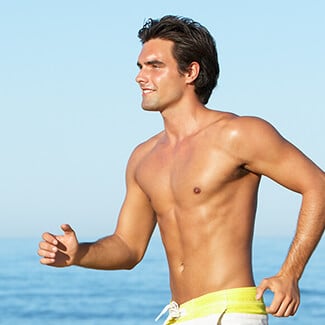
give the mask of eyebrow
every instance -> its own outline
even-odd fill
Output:
[[[165,65],[162,61],[156,60],[150,60],[145,62],[144,61],[144,65],[150,66],[157,65],[161,66]],[[139,62],[137,62],[137,66],[140,68],[142,68],[143,65]]]

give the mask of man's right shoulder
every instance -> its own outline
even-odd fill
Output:
[[[161,131],[161,132],[153,136],[141,143],[136,146],[131,154],[130,159],[130,160],[134,160],[138,161],[145,157],[156,145],[159,140],[162,136],[163,135],[163,131]]]

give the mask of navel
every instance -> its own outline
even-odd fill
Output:
[[[185,263],[181,263],[179,266],[179,271],[180,273],[184,272],[185,267],[184,264]]]
[[[196,194],[200,194],[201,193],[201,189],[198,187],[194,187],[193,192]]]

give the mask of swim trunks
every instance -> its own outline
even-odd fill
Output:
[[[256,287],[245,287],[243,288],[237,288],[218,291],[206,294],[197,298],[191,300],[180,305],[173,301],[165,307],[161,313],[156,319],[157,320],[168,311],[169,315],[164,325],[180,324],[183,325],[254,325],[268,325],[268,319],[263,300],[256,300]]]

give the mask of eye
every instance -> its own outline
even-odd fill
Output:
[[[163,67],[164,65],[164,63],[158,60],[154,60],[149,62],[148,63],[149,66],[150,64],[151,68],[155,69],[159,69]]]

